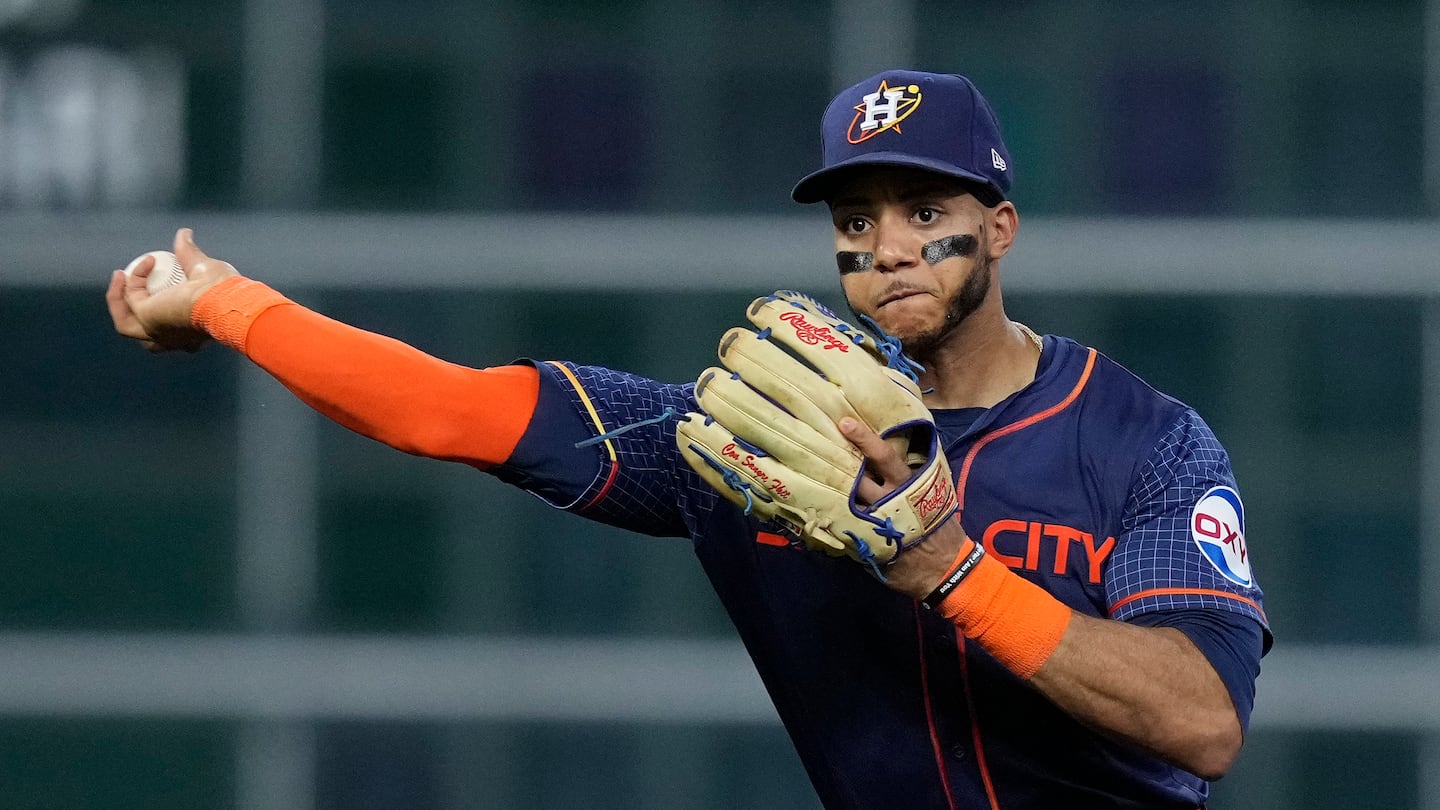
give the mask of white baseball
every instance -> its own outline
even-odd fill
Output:
[[[188,279],[175,254],[164,250],[157,250],[143,254],[132,261],[125,269],[126,274],[130,275],[145,256],[153,256],[156,264],[147,279],[147,291],[153,295],[166,288],[182,283]]]

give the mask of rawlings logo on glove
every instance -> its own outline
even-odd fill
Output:
[[[778,319],[793,326],[799,340],[809,346],[816,346],[824,343],[823,350],[835,349],[843,353],[848,352],[849,348],[845,341],[834,335],[829,328],[816,326],[807,321],[802,311],[784,312]]]
[[[753,301],[746,313],[759,332],[738,326],[721,337],[719,356],[724,368],[707,368],[694,389],[703,413],[689,413],[677,428],[677,443],[683,457],[697,473],[726,497],[751,513],[787,528],[808,547],[869,563],[874,569],[925,538],[956,513],[955,487],[930,413],[922,401],[915,372],[918,366],[903,355],[898,342],[867,322],[877,334],[870,334],[847,323],[821,304],[798,292],[782,291]],[[838,431],[837,422],[846,416],[861,421],[894,446],[913,471],[909,479],[872,504],[856,500],[867,459]]]

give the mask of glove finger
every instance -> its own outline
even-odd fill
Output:
[[[834,422],[851,415],[888,440],[897,452],[907,456],[907,437],[892,438],[894,426],[932,421],[915,382],[889,365],[876,349],[875,339],[834,318],[828,309],[801,294],[783,291],[754,301],[747,313],[753,323],[764,326],[758,334],[739,328],[727,332],[720,345],[721,361],[770,397],[789,407],[795,401],[792,393],[797,389],[814,395],[815,406],[826,415],[825,426],[809,407],[796,407],[795,414],[827,436],[835,437]],[[765,367],[771,374],[754,370],[756,365]],[[849,342],[851,336],[863,343]]]
[[[812,505],[808,510],[799,505],[843,501],[846,496],[833,488],[812,480],[767,456],[751,452],[720,424],[699,414],[691,413],[677,425],[677,444],[682,456],[697,474],[729,500],[745,508],[748,514],[785,524],[811,548],[834,554],[849,553],[846,545],[827,531],[830,521],[819,514]]]
[[[828,309],[802,296],[797,299],[781,297],[777,294],[755,300],[746,315],[761,330],[759,334],[775,341],[847,391],[853,386],[868,386],[880,390],[879,379],[888,380],[896,390],[892,392],[875,391],[877,395],[908,396],[918,400],[921,396],[918,384],[903,369],[914,363],[901,355],[898,343],[890,342],[884,352],[874,336],[830,314]]]
[[[720,354],[726,368],[740,375],[744,382],[778,404],[799,420],[812,427],[833,443],[842,446],[849,444],[834,426],[843,417],[861,418],[840,387],[788,353],[774,342],[760,337],[750,330],[738,327],[727,332],[722,340]]]
[[[839,327],[844,326],[839,331],[844,332],[854,329],[853,325],[840,316],[833,310],[810,295],[792,290],[778,290],[768,296],[764,296],[751,304],[752,309],[757,307],[761,302],[770,301],[782,302],[792,307],[805,310],[833,326]]]
[[[835,488],[848,490],[858,473],[863,456],[845,439],[834,441],[763,396],[745,382],[720,369],[708,369],[701,377],[696,389],[696,397],[705,413],[757,451],[776,458],[780,462]]]
[[[693,412],[677,425],[676,438],[681,456],[712,488],[753,516],[787,527],[810,550],[870,563],[890,560],[900,547],[874,531],[874,520],[855,515],[849,494],[813,480],[780,464],[775,459],[751,452],[717,421]],[[903,507],[908,501],[899,498],[887,512]],[[909,529],[903,509],[893,514]]]
[[[676,432],[678,449],[685,460],[698,475],[727,499],[763,518],[772,518],[775,514],[771,497],[749,469],[734,466],[721,461],[730,455],[723,449],[734,444],[734,436],[722,426],[701,414],[691,413],[677,424]]]
[[[834,321],[809,306],[773,295],[756,299],[747,310],[747,317],[760,331],[761,336],[774,339],[821,373],[842,386],[851,380],[856,369],[862,365],[855,360],[868,360],[877,364],[884,362],[864,344],[873,342],[865,339],[863,332],[839,321]]]
[[[902,388],[893,388],[884,381],[900,376],[873,360],[856,358],[871,382],[870,391],[860,392],[864,385],[852,381],[849,390],[856,393],[861,402],[852,402],[844,389],[783,349],[778,344],[747,329],[737,327],[726,333],[721,343],[721,356],[725,365],[751,387],[837,446],[849,448],[854,446],[839,431],[836,425],[841,418],[855,418],[878,433],[887,434],[897,423],[929,421],[928,411],[916,397]],[[886,439],[898,453],[907,458],[908,437],[887,435]]]

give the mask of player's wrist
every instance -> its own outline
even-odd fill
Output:
[[[983,545],[973,542],[967,538],[949,568],[936,585],[920,601],[926,607],[932,610],[937,610],[953,591],[961,585],[973,572],[985,553]]]
[[[1059,645],[1072,615],[1069,608],[1043,589],[1013,572],[998,560],[981,551],[968,551],[940,585],[951,579],[957,580],[937,602],[935,610],[956,625],[966,637],[974,639],[1007,668],[1024,679],[1032,678]],[[963,576],[955,575],[974,556]]]
[[[958,520],[952,515],[922,540],[907,546],[883,568],[885,584],[890,588],[921,602],[934,592],[940,582],[951,572],[974,545],[965,533]]]
[[[227,276],[209,287],[199,291],[191,308],[190,319],[192,326],[205,332],[217,340],[243,352],[250,327],[261,313],[273,306],[290,303],[282,294],[264,284],[238,275]]]

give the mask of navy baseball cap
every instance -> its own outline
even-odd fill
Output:
[[[893,70],[877,74],[841,92],[828,106],[822,119],[822,168],[802,178],[792,190],[792,199],[802,204],[825,201],[840,178],[857,167],[876,166],[914,167],[959,179],[973,185],[976,197],[988,207],[1006,199],[1011,186],[1010,158],[992,108],[970,80],[959,75]]]

